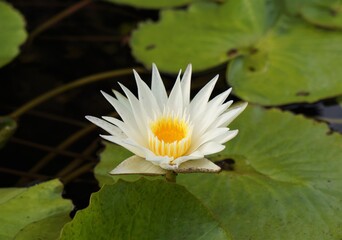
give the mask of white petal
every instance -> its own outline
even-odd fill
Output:
[[[180,72],[175,83],[171,91],[169,98],[167,102],[167,110],[170,110],[174,112],[182,113],[183,111],[183,101],[181,85],[180,80]]]
[[[246,108],[248,104],[249,103],[241,103],[243,104],[238,104],[229,109],[223,114],[218,118],[216,120],[213,124],[212,127],[216,127],[227,126]]]
[[[152,118],[154,113],[156,113],[159,115],[161,111],[161,109],[157,103],[155,97],[150,89],[146,84],[140,77],[136,71],[134,70],[133,70],[136,81],[136,82],[138,89],[138,95],[141,106],[144,106],[147,113],[150,117],[151,118]]]
[[[164,105],[167,101],[167,94],[166,90],[159,73],[157,68],[155,64],[153,62],[152,67],[152,79],[151,88],[152,92],[156,99],[160,107],[160,109],[163,109]]]
[[[208,142],[215,141],[216,138],[226,134],[230,131],[229,130],[228,128],[215,128],[213,129],[212,129],[199,136],[198,138],[194,138],[190,148],[189,151],[190,152],[196,151],[198,147]]]
[[[198,151],[202,153],[204,155],[208,155],[216,153],[222,151],[225,147],[224,145],[214,142],[207,142],[199,147],[196,151]]]
[[[187,161],[192,160],[200,159],[204,157],[204,156],[201,152],[197,151],[192,152],[191,154],[179,157],[171,162],[176,166],[177,169],[179,166],[179,165]]]
[[[181,81],[181,85],[183,98],[183,106],[185,107],[189,105],[190,101],[190,97],[191,83],[192,65],[190,64],[189,64],[186,69],[184,73]]]
[[[196,118],[198,117],[202,117],[206,109],[205,107],[208,102],[208,101],[216,83],[218,79],[218,75],[217,75],[198,92],[194,98],[190,103],[190,112],[191,118],[195,121]]]
[[[213,140],[213,141],[223,144],[234,138],[238,133],[238,130],[233,130],[231,131],[230,131],[214,139]]]
[[[120,87],[122,88],[126,95],[131,105],[133,114],[133,118],[135,121],[137,126],[140,131],[141,135],[146,139],[147,139],[148,118],[146,114],[145,110],[141,105],[139,101],[134,95],[131,91],[121,84],[119,82]]]
[[[136,129],[137,127],[137,125],[135,121],[134,122],[134,117],[132,113],[132,110],[129,109],[119,101],[105,92],[101,91],[101,92],[108,102],[114,107],[117,112],[121,117],[125,123],[131,127]]]
[[[174,171],[178,173],[187,173],[210,172],[218,172],[222,169],[220,167],[215,164],[211,161],[205,158],[200,158],[202,159],[195,160],[191,160],[183,163],[175,170]]]
[[[109,133],[115,136],[121,137],[122,138],[127,137],[123,132],[123,131],[116,126],[113,125],[109,123],[108,122],[96,117],[90,116],[85,116],[85,118],[96,125],[100,127]]]
[[[224,102],[223,98],[219,98],[215,97],[217,98],[212,99],[206,106],[205,114],[204,115],[193,120],[195,122],[194,131],[194,137],[195,139],[202,135],[213,123],[224,111],[226,111],[233,101],[228,101],[227,103],[221,104],[222,99]]]
[[[136,127],[136,129],[135,129],[129,126],[123,122],[115,118],[106,116],[103,116],[102,118],[118,127],[127,137],[128,138],[129,138],[143,146],[146,146],[146,141],[142,136]]]
[[[132,174],[153,175],[162,175],[166,174],[167,171],[138,156],[133,156],[127,159],[122,162],[115,168],[109,173],[113,175],[128,174]]]
[[[119,102],[121,102],[126,108],[127,109],[131,110],[131,107],[129,102],[128,99],[119,92],[113,89],[114,90],[112,90],[115,95],[115,96]]]
[[[161,166],[161,167],[166,164],[167,166],[173,159],[173,157],[165,156],[159,156],[155,155],[152,151],[149,151],[146,156],[146,160],[152,162],[153,164]],[[165,169],[167,169],[166,167]]]
[[[103,138],[109,141],[119,145],[123,147],[137,155],[141,157],[145,158],[146,154],[146,152],[144,148],[136,144],[132,143],[129,144],[122,139],[114,136],[108,135],[99,135]],[[130,142],[130,140],[126,139],[126,141]]]

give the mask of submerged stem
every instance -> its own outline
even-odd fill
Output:
[[[177,183],[176,182],[177,173],[176,173],[173,171],[167,171],[167,174],[166,172],[165,177],[166,181],[171,182]]]
[[[67,84],[63,85],[48,92],[30,101],[22,106],[11,114],[9,115],[13,118],[18,118],[24,113],[30,110],[40,104],[57,95],[72,89],[85,85],[102,80],[108,79],[109,78],[121,76],[129,74],[132,70],[130,68],[128,69],[122,69],[105,72],[100,73],[81,78]],[[134,69],[138,72],[142,72],[145,70],[141,68],[139,68]]]

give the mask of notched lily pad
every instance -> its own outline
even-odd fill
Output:
[[[337,133],[326,134],[331,130],[324,124],[315,122],[306,118],[277,110],[264,110],[250,105],[232,125],[233,129],[239,129],[239,133],[236,138],[229,142],[225,150],[211,157],[224,170],[219,174],[205,175],[201,174],[181,175],[177,177],[177,182],[183,185],[213,211],[226,228],[230,230],[234,239],[249,239],[262,240],[266,239],[291,240],[317,240],[326,239],[339,240],[342,236],[342,213],[341,209],[342,193],[342,136]]]
[[[286,0],[286,5],[289,10],[292,14],[297,14],[304,18],[304,19],[310,23],[321,27],[333,29],[342,29],[342,3],[338,0],[328,0],[330,1],[324,0]]]
[[[3,1],[0,1],[0,33],[1,31],[0,38],[0,68],[8,63],[15,57],[19,54],[19,47],[25,40],[27,36],[25,29],[25,22],[23,16],[15,9],[9,4]]]
[[[254,48],[258,49],[258,54],[248,54],[237,58],[232,61],[227,72],[227,78],[237,95],[245,100],[265,105],[277,105],[298,102],[314,102],[321,99],[336,96],[342,94],[342,82],[339,76],[342,76],[342,69],[338,66],[342,59],[342,33],[322,30],[317,28],[298,19],[290,18],[284,16],[279,20],[277,24]]]
[[[265,0],[254,0],[252,1],[228,1],[222,4],[204,2],[193,4],[187,9],[173,10],[165,10],[161,12],[160,20],[155,23],[150,21],[140,24],[139,28],[132,35],[131,43],[133,55],[147,67],[150,67],[152,62],[155,62],[160,70],[168,72],[174,72],[191,62],[195,71],[207,69],[227,61],[243,53],[249,49],[251,45],[261,37],[274,22],[279,15],[281,4],[275,1]]]
[[[340,78],[342,71],[338,64],[342,61],[342,32],[323,29],[308,23],[299,17],[288,15],[282,1],[268,0],[249,0],[245,1],[228,1],[222,4],[208,3],[199,3],[191,5],[188,9],[168,10],[162,11],[159,22],[145,22],[133,33],[131,41],[133,55],[148,68],[155,61],[161,70],[167,72],[175,71],[191,62],[195,71],[207,69],[231,60],[227,74],[227,78],[237,95],[247,101],[265,105],[278,105],[299,102],[313,102],[326,98],[334,97],[342,93],[342,82]],[[336,1],[312,0],[292,1],[288,0],[286,6],[294,12],[300,11],[302,15],[312,6],[320,8],[334,9],[337,18],[342,4]]]
[[[166,240],[171,239],[206,239],[225,240],[230,238],[208,210],[192,195],[183,187],[175,184],[159,180],[155,181],[150,181],[143,179],[132,183],[120,181],[113,185],[105,185],[99,192],[92,195],[89,207],[78,212],[73,220],[63,228],[61,239],[118,239],[116,240],[135,239],[147,240],[154,239],[162,239]]]
[[[17,239],[37,239],[40,235],[43,239],[50,240],[57,238],[63,225],[70,220],[69,214],[73,207],[71,201],[62,198],[61,193],[63,186],[57,179],[27,188],[10,188],[0,189],[0,239],[4,240]]]

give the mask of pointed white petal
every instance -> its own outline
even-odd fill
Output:
[[[135,129],[129,126],[123,122],[115,118],[106,116],[103,116],[102,118],[118,127],[127,137],[127,138],[131,139],[136,142],[145,147],[146,147],[147,144],[145,139],[144,139],[140,133],[137,128]]]
[[[217,75],[198,92],[194,98],[190,103],[190,114],[192,119],[194,120],[199,116],[203,116],[204,112],[206,109],[206,107],[205,107],[209,100],[211,94],[218,79],[218,75]]]
[[[120,86],[125,93],[129,101],[132,108],[133,118],[141,134],[144,139],[147,139],[148,119],[144,108],[141,105],[139,101],[129,89],[128,89],[123,85],[119,83]]]
[[[195,122],[194,131],[194,138],[197,139],[207,131],[213,128],[209,128],[217,119],[222,113],[226,111],[233,101],[229,101],[223,104],[219,102],[223,100],[219,98],[213,98],[206,106],[205,114],[204,115],[192,120]]]
[[[211,161],[205,158],[200,158],[202,159],[187,161],[181,164],[178,168],[174,170],[177,173],[198,173],[202,172],[207,173],[219,172],[221,169],[220,167],[215,164]]]
[[[171,91],[169,98],[167,102],[167,109],[170,110],[174,112],[178,112],[182,113],[183,111],[183,101],[181,85],[180,80],[180,72],[175,83]]]
[[[196,151],[197,148],[202,145],[208,142],[215,141],[213,142],[217,142],[215,139],[220,136],[225,135],[229,132],[229,129],[227,128],[215,128],[213,129],[212,129],[199,136],[198,138],[194,138],[190,148],[189,151],[191,152]]]
[[[141,106],[144,106],[146,111],[150,118],[152,118],[154,114],[155,113],[159,115],[161,111],[161,109],[158,104],[152,92],[145,82],[143,81],[135,70],[133,70],[135,76],[136,82],[138,89],[138,95]]]
[[[223,144],[229,141],[235,137],[238,133],[238,130],[231,130],[233,131],[228,131],[228,132],[214,139],[213,140],[213,141]]]
[[[143,147],[133,143],[130,143],[133,141],[127,140],[129,139],[124,140],[120,138],[110,135],[99,135],[103,138],[109,141],[119,145],[125,148],[135,154],[141,157],[145,157],[146,156],[146,152],[144,148]],[[130,144],[126,143],[129,142]]]
[[[113,89],[114,90],[112,90],[114,94],[118,101],[122,103],[122,105],[123,105],[127,108],[125,109],[129,109],[131,110],[130,104],[127,98],[124,96],[119,92]]]
[[[222,151],[225,147],[224,145],[214,142],[208,142],[202,145],[198,148],[197,147],[196,151],[200,152],[204,155],[208,155],[216,153]]]
[[[185,107],[189,105],[190,101],[190,97],[191,83],[192,65],[190,64],[189,64],[186,69],[184,73],[181,81],[181,85],[183,98],[183,106]]]
[[[162,175],[166,174],[167,171],[158,166],[157,166],[146,160],[142,158],[135,155],[127,159],[122,162],[115,168],[109,173],[113,175],[131,174],[152,175]]]
[[[162,167],[163,164],[169,164],[173,159],[172,157],[166,156],[159,156],[155,155],[152,151],[148,151],[146,156],[146,160],[151,162],[156,165],[158,165]]]
[[[192,160],[200,159],[204,157],[204,156],[201,152],[197,151],[192,152],[191,154],[182,156],[172,161],[173,164],[176,165],[177,169],[179,166],[179,165],[187,161]]]
[[[167,102],[167,93],[164,85],[157,68],[155,64],[153,62],[152,67],[152,79],[151,88],[152,92],[156,99],[156,100],[160,107],[160,109],[163,109],[164,104]]]
[[[217,118],[212,127],[215,127],[228,126],[241,112],[247,107],[248,103],[241,103],[243,104],[238,104],[229,109],[219,117]]]
[[[116,126],[113,125],[109,123],[108,122],[96,117],[90,116],[85,116],[85,118],[96,125],[100,127],[109,133],[115,136],[122,138],[127,137],[126,134],[122,133],[124,132]]]
[[[121,117],[126,124],[135,129],[137,128],[137,124],[135,123],[133,114],[131,109],[129,109],[119,101],[110,95],[102,91],[101,92],[108,102],[114,107],[117,112]]]

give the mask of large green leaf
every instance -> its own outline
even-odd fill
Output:
[[[0,117],[0,149],[3,148],[7,141],[14,133],[17,127],[16,121],[12,119],[7,117]]]
[[[342,213],[341,209],[342,195],[342,135],[335,133],[331,133],[327,126],[290,113],[274,109],[266,110],[256,107],[249,107],[230,127],[240,130],[238,136],[227,144],[227,149],[211,158],[215,161],[226,160],[220,164],[227,170],[220,173],[207,175],[199,174],[180,175],[176,181],[186,186],[188,190],[205,203],[232,233],[234,239],[245,239],[262,240],[267,239],[278,240],[311,240],[334,239],[338,240],[342,238]]]
[[[336,96],[342,94],[342,69],[338,66],[342,59],[342,32],[324,30],[308,23],[299,18],[286,16],[280,9],[284,10],[283,1],[269,0],[231,0],[221,5],[205,3],[194,4],[187,10],[166,10],[162,12],[160,21],[156,23],[148,22],[141,24],[137,31],[133,33],[131,43],[134,56],[148,67],[154,61],[162,71],[173,72],[191,62],[196,70],[203,70],[234,59],[230,65],[227,74],[228,80],[237,95],[245,100],[265,105],[276,105],[297,102],[313,102],[325,98]]]
[[[100,162],[96,166],[94,170],[95,177],[98,181],[100,186],[102,186],[105,184],[111,184],[115,183],[118,179],[123,179],[127,181],[135,181],[142,177],[142,175],[111,175],[108,173],[112,170],[123,161],[134,154],[122,147],[115,144],[110,143],[106,142],[105,145],[105,149],[101,152],[100,157]],[[146,177],[144,178],[151,179],[155,179],[162,178],[159,176],[154,176]]]
[[[341,58],[342,46],[340,43],[342,40],[342,34],[333,32],[324,32],[308,25],[300,22],[284,18],[271,33],[256,46],[256,52],[247,56],[238,58],[231,63],[228,73],[227,72],[229,81],[238,95],[246,100],[256,102],[267,105],[282,104],[292,102],[308,101],[312,102],[328,96],[334,96],[342,93],[342,71],[337,65]]]
[[[86,209],[79,211],[73,220],[64,227],[61,239],[114,239],[118,240],[135,239],[147,240],[154,239],[161,239],[165,240],[172,239],[211,239],[215,240],[224,239],[230,239],[226,233],[208,210],[192,195],[183,187],[172,183],[168,183],[162,180],[152,181],[143,179],[133,183],[119,181],[113,185],[105,185],[99,192],[92,195],[90,206]]]
[[[139,8],[158,9],[161,8],[173,7],[182,6],[188,4],[192,2],[199,1],[203,1],[201,0],[171,0],[173,1],[167,0],[143,0],[145,1],[137,0],[106,0],[106,1],[117,4],[122,4],[131,6]]]
[[[320,30],[310,25],[296,19],[290,19],[284,16],[271,31],[261,40],[255,46],[255,52],[247,55],[236,58],[230,65],[227,74],[228,81],[232,86],[236,94],[245,100],[265,105],[273,105],[290,103],[295,102],[313,102],[323,98],[336,96],[342,94],[342,69],[338,66],[342,59],[342,34],[338,32]]]
[[[260,38],[274,22],[278,16],[280,3],[268,0],[256,0],[250,1],[230,0],[223,4],[205,3],[192,4],[187,10],[166,10],[161,12],[160,22],[155,23],[150,21],[140,24],[138,30],[133,33],[131,43],[133,55],[147,67],[150,67],[152,62],[155,62],[160,70],[170,72],[174,72],[192,62],[194,70],[202,70],[223,63],[239,54],[249,51],[251,44]]]
[[[56,239],[59,235],[61,228],[69,219],[69,214],[72,209],[72,203],[68,200],[62,199],[61,194],[63,186],[57,179],[28,188],[16,188],[0,189],[0,239],[4,240],[11,239],[39,239],[36,237],[40,236],[44,239]]]
[[[50,240],[55,240],[59,238],[61,230],[65,224],[71,220],[71,219],[68,214],[64,213],[59,214],[51,216],[39,221],[31,223],[26,226],[16,235],[15,240]]]
[[[298,14],[306,20],[311,23],[316,25],[328,28],[333,28],[342,29],[342,2],[339,0],[286,0],[286,6],[291,14]]]
[[[25,23],[23,18],[21,14],[15,9],[10,5],[3,1],[0,1],[0,61],[0,68],[10,62],[13,58],[17,56],[19,52],[19,47],[25,40],[27,36],[25,29]]]
[[[96,166],[94,170],[94,174],[99,183],[100,186],[103,186],[105,184],[111,184],[115,182],[119,177],[108,174],[113,169],[120,163],[124,160],[133,155],[132,153],[127,150],[126,149],[114,144],[109,143],[105,142],[105,148],[102,153],[101,151],[100,157],[100,161]],[[134,181],[141,177],[135,175],[131,175],[133,176],[127,176],[128,178],[131,177],[133,182]]]

